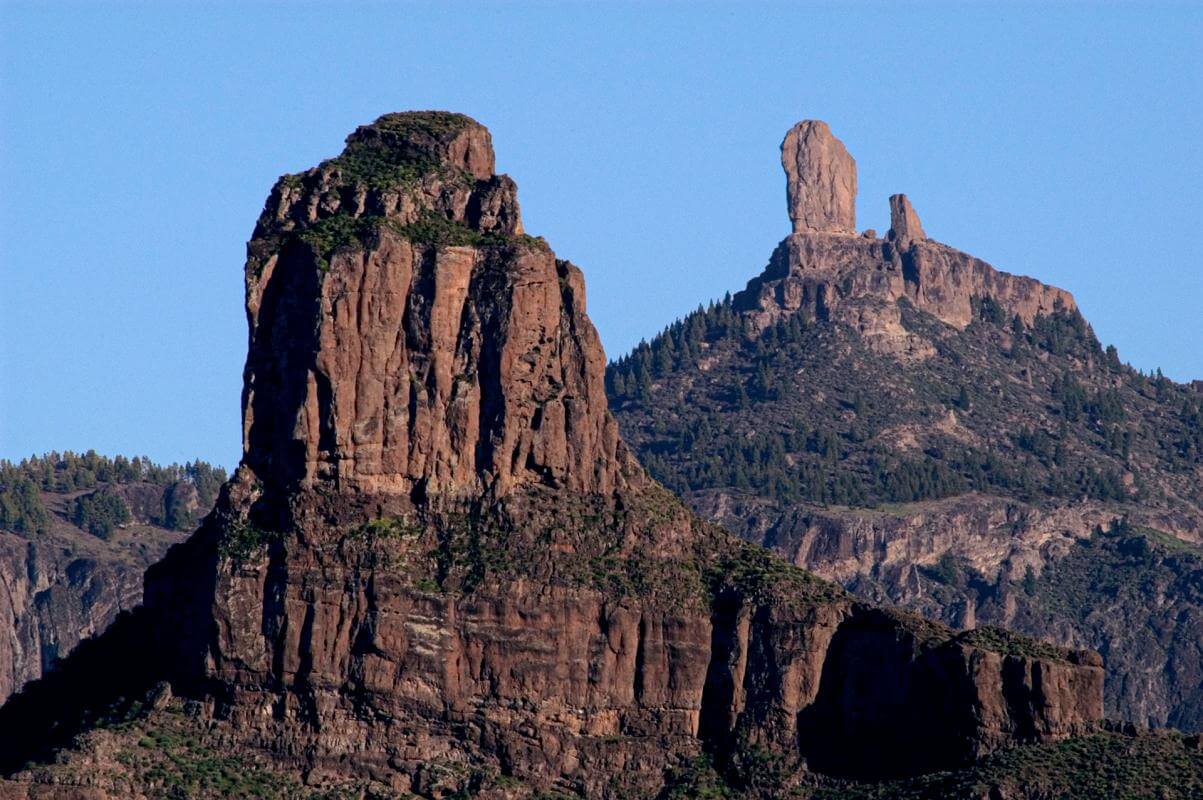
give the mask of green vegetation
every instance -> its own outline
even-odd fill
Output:
[[[1040,608],[1085,623],[1103,596],[1113,605],[1120,596],[1130,596],[1132,608],[1148,608],[1154,592],[1160,596],[1159,605],[1179,599],[1199,597],[1199,589],[1190,587],[1192,582],[1203,575],[1203,549],[1161,532],[1133,526],[1125,519],[1117,519],[1106,529],[1097,526],[1090,538],[1075,545],[1065,557],[1048,565],[1034,585]]]
[[[217,489],[227,480],[225,471],[200,460],[183,464],[157,465],[147,457],[103,456],[90,449],[81,455],[68,450],[62,453],[53,451],[42,456],[32,456],[17,463],[0,459],[0,481],[13,476],[23,476],[33,481],[42,491],[64,493],[94,488],[102,484],[128,484],[142,482],[163,486],[186,479],[196,485],[202,505],[211,504],[215,498]]]
[[[330,257],[338,250],[345,247],[362,248],[375,237],[383,220],[381,216],[368,216],[358,217],[346,214],[338,214],[313,223],[294,235],[295,239],[308,246],[315,255],[319,268],[323,270],[328,269]]]
[[[1022,746],[991,755],[971,767],[909,779],[862,784],[831,781],[801,791],[795,796],[809,800],[953,800],[1002,797],[1018,800],[1098,800],[1186,800],[1203,796],[1203,754],[1195,737],[1167,734],[1132,736],[1103,732],[1047,744]]]
[[[110,489],[104,488],[77,498],[73,505],[72,517],[75,524],[87,530],[94,535],[106,540],[110,538],[114,529],[129,522],[131,518],[130,510],[123,499]]]
[[[544,239],[525,235],[507,236],[491,233],[483,233],[462,222],[450,220],[438,213],[428,209],[424,211],[418,221],[405,226],[395,225],[390,221],[389,225],[416,244],[430,245],[439,248],[453,246],[500,246],[517,243],[536,249],[547,250],[547,245]]]
[[[221,538],[218,547],[218,553],[221,558],[228,559],[237,565],[244,563],[260,550],[281,538],[281,533],[264,529],[245,520],[231,519],[226,521],[222,528]]]
[[[312,252],[319,269],[326,271],[334,254],[343,248],[360,249],[371,246],[378,236],[382,227],[387,227],[417,244],[440,248],[456,246],[489,247],[518,244],[533,249],[547,250],[547,244],[542,238],[524,235],[512,236],[477,231],[463,222],[451,220],[434,211],[426,209],[417,221],[407,225],[399,225],[394,221],[379,215],[355,216],[341,213],[322,219],[284,237],[282,247],[291,241],[300,242]]]
[[[774,599],[788,603],[823,604],[850,599],[846,591],[839,585],[820,578],[809,572],[790,565],[764,548],[740,541],[733,550],[716,561],[707,565],[706,576],[715,593],[724,585],[736,586],[745,596],[761,601]]]
[[[129,522],[131,509],[114,489],[118,486],[144,483],[163,488],[161,507],[142,510],[154,524],[177,530],[188,530],[197,523],[197,512],[206,513],[216,500],[218,491],[227,478],[224,470],[201,461],[159,466],[145,457],[106,457],[91,451],[81,454],[67,451],[29,457],[19,462],[0,461],[0,528],[28,534],[46,530],[52,521],[40,493],[71,494],[86,490],[95,490],[68,503],[67,513],[75,523],[106,539],[114,527]],[[195,504],[189,491],[184,491],[185,485],[195,490]]]
[[[963,632],[956,637],[956,641],[985,650],[1009,656],[1057,661],[1065,661],[1068,657],[1068,651],[1042,641],[996,626],[983,626]]]
[[[246,748],[232,748],[220,741],[211,741],[204,724],[184,713],[178,700],[163,710],[152,711],[135,702],[127,713],[104,720],[75,743],[87,754],[79,762],[75,753],[48,764],[28,766],[37,778],[53,780],[62,775],[70,783],[85,774],[90,784],[107,787],[106,796],[177,798],[284,800],[290,798],[336,797],[302,787],[293,774],[269,766],[267,760]],[[93,761],[92,751],[105,754]]]
[[[417,112],[385,115],[372,124],[360,129],[350,136],[342,154],[323,163],[322,167],[337,169],[346,183],[365,185],[375,189],[405,188],[413,185],[425,175],[441,167],[436,147],[451,140],[472,121],[464,115],[446,112]]]
[[[703,798],[710,800],[758,800],[769,797],[802,800],[964,800],[968,798],[1007,798],[1011,800],[1186,800],[1203,796],[1203,751],[1199,747],[1198,736],[1162,733],[1135,736],[1111,732],[1100,732],[1053,743],[1027,745],[1001,751],[965,768],[901,779],[861,782],[828,778],[820,775],[802,773],[788,781],[771,759],[758,758],[756,752],[738,755],[734,766],[721,772],[707,756],[700,756],[671,771],[660,800]]]
[[[143,780],[166,789],[167,796],[189,797],[210,796],[249,798],[282,798],[293,796],[299,787],[291,780],[260,767],[243,754],[209,746],[194,732],[184,727],[163,725],[150,728],[137,744],[140,748],[157,757],[143,761],[138,753],[123,752],[124,761],[132,766],[144,763]]]
[[[1156,376],[1148,377],[1114,364],[1077,310],[1039,316],[1031,326],[1005,320],[997,302],[975,297],[978,319],[963,332],[952,329],[900,302],[905,327],[933,344],[938,354],[916,369],[901,369],[895,357],[874,352],[849,327],[810,320],[804,312],[787,315],[757,333],[729,296],[672,324],[659,335],[608,366],[606,388],[627,437],[653,475],[679,493],[722,487],[749,491],[786,503],[862,506],[936,499],[978,490],[1034,501],[1049,498],[1134,502],[1158,489],[1131,468],[1132,458],[1155,459],[1164,470],[1183,475],[1176,488],[1203,502],[1203,488],[1186,474],[1203,463],[1203,395]]]
[[[703,754],[670,771],[666,781],[666,787],[659,800],[733,800],[737,795],[715,768],[711,758],[707,755]]]
[[[50,518],[43,504],[37,485],[27,476],[9,471],[0,466],[0,529],[11,530],[21,533],[31,534],[43,531],[49,524]]]

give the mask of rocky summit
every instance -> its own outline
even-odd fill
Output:
[[[514,182],[495,173],[489,131],[463,115],[429,112],[388,115],[350,135],[342,155],[275,184],[248,248],[246,302],[250,331],[243,398],[244,459],[199,530],[147,573],[145,604],[16,697],[0,713],[8,797],[72,791],[91,797],[143,796],[170,784],[204,796],[273,789],[295,797],[341,788],[362,795],[532,797],[548,791],[591,797],[653,797],[702,779],[763,797],[824,780],[867,779],[958,767],[1014,745],[1040,746],[1097,729],[1102,711],[1102,665],[1096,653],[1058,648],[992,628],[960,633],[904,612],[875,608],[700,519],[644,473],[620,439],[605,400],[604,353],[586,313],[582,273],[522,230]],[[775,287],[788,294],[792,267],[784,259]],[[836,249],[861,239],[824,232]]]
[[[1203,563],[1203,396],[1198,389],[1122,365],[1115,348],[1102,348],[1068,292],[994,267],[930,237],[905,194],[889,197],[890,229],[885,237],[852,228],[856,165],[822,122],[802,122],[787,133],[782,149],[794,232],[775,248],[764,271],[733,296],[691,314],[610,367],[607,387],[623,432],[653,476],[684,495],[694,510],[797,564],[838,582],[865,600],[898,604],[964,630],[991,623],[1104,653],[1107,715],[1145,725],[1203,729],[1203,607],[1198,590]]]

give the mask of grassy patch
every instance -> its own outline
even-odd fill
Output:
[[[231,520],[224,526],[218,548],[219,557],[228,559],[236,564],[245,563],[254,553],[282,537],[279,532],[264,530],[245,520]]]
[[[1045,642],[995,626],[984,626],[960,633],[955,641],[985,650],[1009,656],[1057,661],[1066,661],[1069,656],[1068,651]]]

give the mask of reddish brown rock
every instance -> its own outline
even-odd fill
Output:
[[[616,427],[605,411],[602,352],[596,333],[583,317],[584,286],[578,269],[556,258],[542,241],[523,237],[513,181],[492,174],[494,157],[487,129],[464,117],[443,114],[424,127],[407,115],[392,115],[353,133],[343,155],[301,175],[284,177],[274,189],[248,249],[247,310],[251,331],[244,400],[244,463],[261,481],[282,489],[326,483],[367,492],[474,495],[488,488],[501,493],[528,481],[546,482],[582,491],[608,492],[622,479]],[[402,163],[375,179],[402,177],[403,186],[347,183],[385,157]]]
[[[783,166],[787,175],[787,202],[795,233],[819,232],[856,234],[855,204],[857,191],[856,164],[840,140],[834,137],[826,123],[815,120],[803,120],[788,131],[781,147]]]
[[[889,199],[891,218],[891,227],[889,233],[889,239],[899,247],[904,249],[912,242],[925,240],[926,238],[918,216],[905,194],[894,194]]]

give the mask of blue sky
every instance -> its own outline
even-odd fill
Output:
[[[991,262],[1072,290],[1099,335],[1136,366],[1183,380],[1203,377],[1203,275],[1196,242],[1203,209],[1203,11],[1199,5],[948,5],[569,5],[164,4],[4,5],[0,10],[0,459],[58,448],[148,454],[159,460],[206,459],[232,467],[239,456],[239,395],[246,338],[241,272],[246,240],[274,178],[337,154],[347,132],[389,110],[440,108],[466,112],[492,128],[500,168],[518,181],[526,227],[586,271],[590,313],[613,357],[705,300],[739,288],[759,271],[788,227],[778,147],[786,128],[801,118],[824,118],[859,161],[859,227],[887,228],[889,193],[907,192],[930,235]]]

